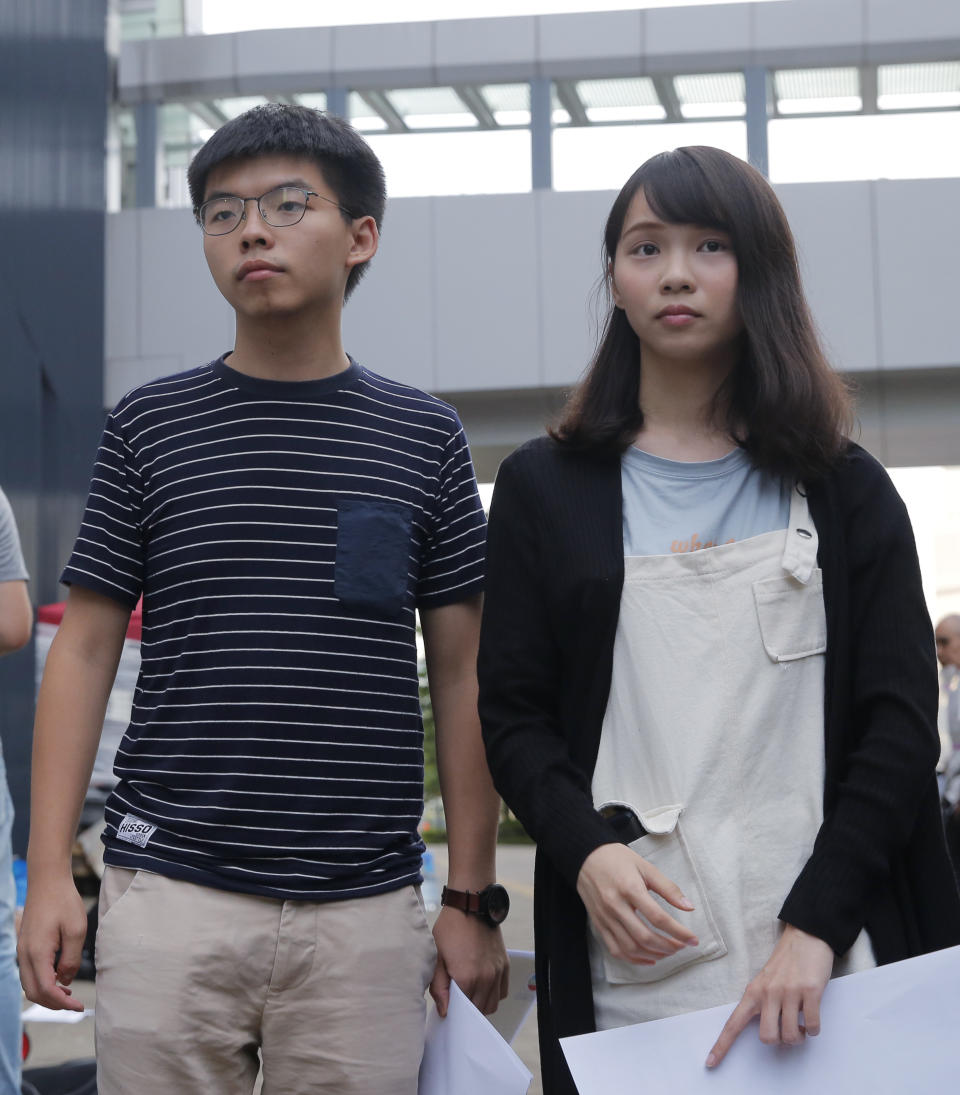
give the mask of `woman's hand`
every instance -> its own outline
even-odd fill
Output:
[[[673,954],[685,945],[698,946],[698,940],[694,934],[669,915],[651,895],[650,891],[658,894],[678,909],[692,911],[693,906],[675,883],[624,844],[612,843],[599,846],[584,861],[577,880],[577,890],[586,907],[594,928],[613,957],[644,965],[652,965],[659,959]]]
[[[766,1044],[800,1045],[807,1034],[814,1036],[820,1033],[820,1000],[833,969],[834,952],[827,943],[788,924],[763,969],[748,985],[740,1002],[729,1018],[707,1058],[706,1064],[709,1069],[721,1062],[733,1043],[754,1016],[760,1015],[759,1038]],[[800,1026],[799,1014],[802,1010],[805,1024]]]

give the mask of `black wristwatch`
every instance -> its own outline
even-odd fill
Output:
[[[477,916],[491,927],[498,927],[506,918],[510,905],[508,893],[502,885],[494,883],[489,885],[479,892],[454,890],[444,885],[441,896],[441,906],[458,908],[466,914]]]

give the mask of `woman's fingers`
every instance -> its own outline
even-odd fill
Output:
[[[681,890],[681,888],[650,862],[641,860],[642,864],[641,871],[647,888],[658,894],[676,908],[686,911],[693,911],[694,907],[692,903]]]
[[[760,1014],[759,1037],[763,1043],[797,1045],[803,1042],[806,1034],[815,1035],[820,1032],[820,1002],[833,967],[833,951],[825,942],[788,924],[764,968],[749,984],[740,1003],[731,1016],[707,1058],[708,1069],[718,1065],[752,1017]]]
[[[695,935],[669,915],[648,890],[664,895],[679,907],[691,907],[672,881],[625,845],[609,844],[596,848],[582,865],[577,887],[596,930],[613,956],[641,964],[647,964],[673,954],[683,945],[698,945]]]
[[[606,947],[614,957],[643,964],[650,964],[675,952],[679,945],[673,941],[658,935],[642,922],[635,912],[625,905],[622,913],[594,923]]]
[[[735,1041],[749,1023],[760,1011],[759,1002],[753,997],[750,985],[747,992],[729,1017],[721,1032],[719,1037],[707,1056],[706,1063],[707,1068],[712,1068],[720,1064]]]
[[[781,1019],[788,1023],[787,1014],[783,1000],[778,994],[767,993],[762,1002],[760,1012],[760,1021],[758,1035],[761,1042],[768,1045],[778,1045],[783,1040],[781,1036]],[[794,1011],[794,1027],[796,1027],[796,1011]]]
[[[805,1031],[800,1022],[800,1017],[805,1007],[803,999],[799,993],[791,994],[785,994],[779,1008],[779,1026],[777,1041],[790,1045],[799,1045],[804,1041]]]
[[[803,1010],[804,1020],[804,1030],[806,1034],[814,1037],[820,1034],[820,1005],[822,997],[822,991],[817,993],[808,993],[804,1000]]]
[[[674,918],[654,899],[648,893],[636,904],[636,911],[647,920],[655,929],[676,941],[677,946],[698,946],[698,940],[695,934],[687,927],[681,924]]]

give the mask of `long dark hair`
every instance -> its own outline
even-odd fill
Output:
[[[793,237],[780,203],[765,178],[745,162],[721,150],[705,146],[690,146],[659,154],[646,161],[627,181],[614,203],[605,226],[603,260],[607,289],[628,207],[640,188],[654,213],[667,224],[690,224],[722,230],[730,236],[738,265],[737,297],[743,326],[741,357],[712,403],[714,420],[747,452],[756,467],[809,480],[823,476],[844,449],[852,421],[851,393],[825,357],[803,292]],[[639,399],[641,347],[623,311],[611,303],[594,359],[550,435],[565,445],[585,450],[622,452],[631,444],[644,421]]]

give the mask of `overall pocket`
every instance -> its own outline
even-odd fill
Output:
[[[762,642],[768,657],[775,662],[785,662],[824,653],[826,649],[826,624],[822,590],[822,571],[815,568],[809,582],[804,584],[789,575],[753,582],[753,590]]]
[[[721,935],[709,905],[699,872],[679,822],[682,806],[658,807],[638,815],[648,833],[627,845],[636,853],[655,866],[681,889],[694,906],[694,912],[681,912],[678,919],[698,936],[699,944],[696,948],[684,947],[673,955],[659,959],[653,966],[638,965],[612,956],[594,932],[594,937],[601,948],[606,979],[610,984],[645,984],[660,981],[694,964],[719,959],[727,953],[727,947]],[[655,894],[653,898],[675,917],[679,911]]]
[[[380,615],[397,616],[403,608],[408,591],[413,513],[408,507],[395,503],[361,500],[342,500],[338,505],[334,593],[338,601],[346,608],[373,611]]]

